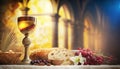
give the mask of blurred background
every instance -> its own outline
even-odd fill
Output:
[[[118,60],[111,63],[114,64],[120,64],[120,56],[119,52],[120,46],[120,18],[120,0],[1,0],[0,5],[0,50],[5,51],[9,50],[18,51],[22,51],[23,49],[22,40],[25,36],[19,31],[17,22],[17,18],[21,16],[22,16],[22,8],[24,7],[24,3],[27,2],[27,6],[30,10],[29,9],[28,15],[36,18],[35,27],[34,31],[31,32],[29,37],[31,40],[30,50],[32,50],[40,48],[48,48],[57,47],[71,49],[69,50],[80,48],[88,48],[96,52],[115,57]]]

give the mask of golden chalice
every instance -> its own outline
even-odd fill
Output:
[[[26,36],[23,38],[22,44],[23,43],[25,49],[24,52],[24,57],[21,64],[29,64],[30,62],[28,54],[28,50],[29,46],[31,43],[29,38],[28,37],[30,32],[34,29],[35,25],[35,18],[30,16],[20,16],[22,17],[18,17],[18,26],[19,30]]]

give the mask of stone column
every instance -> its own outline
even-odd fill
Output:
[[[65,42],[64,40],[65,44],[65,48],[69,49],[68,48],[68,26],[69,20],[65,19],[67,20],[64,20],[65,26]]]
[[[73,24],[72,20],[66,19],[64,19],[64,24],[65,22],[64,26],[65,24],[65,42],[64,40],[65,44],[64,43],[65,47],[65,48],[70,49],[74,48],[71,46],[73,46],[72,42],[73,44]],[[67,36],[69,36],[68,32],[69,34],[68,28],[70,27],[71,30],[70,37]],[[69,47],[69,40],[67,39],[71,38],[70,45]]]
[[[53,35],[52,38],[53,36],[52,43],[52,47],[58,47],[58,25],[59,17],[60,17],[57,13],[52,15],[52,20],[54,24],[53,25]]]

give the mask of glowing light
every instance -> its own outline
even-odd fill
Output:
[[[21,21],[20,26],[19,24],[19,29],[23,29],[29,26],[30,25],[25,22],[27,21]]]
[[[66,5],[63,5],[61,8],[60,6],[59,15],[61,15],[62,18],[71,19],[70,13]]]
[[[52,25],[53,25],[52,21],[51,16],[47,15],[49,16],[45,15],[47,16],[42,15],[44,16],[37,16],[35,17],[37,21],[36,20],[36,25],[35,30],[30,34],[31,42],[32,40],[31,48],[29,49],[33,50],[31,49],[42,48],[51,48],[52,46],[52,30],[53,32]],[[28,2],[28,6],[30,9],[29,14],[37,14],[52,13],[53,12],[52,7],[50,0],[30,0],[29,4]]]
[[[52,26],[53,23],[52,22],[51,16],[32,16],[35,17],[37,21],[35,23],[36,27],[35,27],[33,32],[32,30],[32,34],[31,32],[29,38],[30,38],[32,43],[31,42],[30,49],[31,50],[39,48],[48,48],[52,47],[52,29],[53,31]],[[22,42],[21,44],[23,37],[24,39],[24,35],[19,31],[17,23],[18,23],[17,20],[18,17],[22,15],[21,10],[22,6],[19,2],[19,7],[13,12],[11,12],[8,8],[8,11],[6,11],[5,16],[5,18],[3,20],[6,26],[6,27],[10,28],[12,27],[16,28],[14,30],[15,35],[17,39],[17,41],[16,45],[19,46],[23,47]],[[51,13],[52,11],[52,6],[50,0],[30,0],[28,4],[28,6],[30,9],[29,14],[38,14],[47,13]],[[24,23],[24,22],[23,20],[19,27],[20,29],[24,28],[28,26],[28,24]],[[39,4],[42,3],[40,2],[44,3],[44,6]],[[8,14],[10,16],[8,17]],[[10,18],[11,19],[7,19],[9,18]]]
[[[84,37],[84,48],[89,48],[89,34],[88,27],[89,29],[88,21],[89,20],[85,19],[84,24],[85,28],[83,33]]]
[[[54,24],[52,20],[52,17],[48,15],[43,15],[39,16],[32,16],[36,18],[35,26],[34,31],[31,32],[33,33],[30,33],[29,37],[31,40],[30,50],[41,48],[51,48],[52,46],[52,38],[53,28],[53,24]],[[15,31],[15,35],[17,39],[17,41],[16,45],[18,45],[22,47],[23,47],[22,40],[24,37],[24,35],[19,31],[18,27],[17,22],[18,24],[17,19],[18,17],[22,15],[20,8],[22,7],[21,5],[21,3],[17,9],[16,9],[14,13],[10,13],[10,10],[7,11],[5,17],[6,17],[5,20],[3,20],[7,27],[9,28],[13,27],[15,28],[14,33]],[[53,13],[53,8],[51,4],[51,1],[49,0],[30,0],[28,4],[28,6],[30,9],[28,13],[29,14],[41,14],[46,13],[50,14],[48,13]],[[61,19],[59,22],[60,27],[59,25],[59,37],[60,41],[59,39],[60,43],[59,41],[59,47],[64,47],[64,41],[65,27],[64,23]],[[19,27],[21,29],[28,26],[27,24],[23,23],[21,23],[21,25]],[[63,9],[65,10],[61,11],[61,13],[64,13],[60,15],[65,16],[65,14],[69,14],[68,13],[68,12],[66,13],[64,12],[68,10]],[[65,17],[67,18],[71,17],[69,16]],[[8,17],[6,16],[11,15]],[[7,19],[10,18],[12,19]],[[70,36],[69,34],[68,36]],[[69,39],[71,39],[70,37]],[[69,43],[71,43],[70,41]],[[70,32],[70,29],[69,30]]]
[[[66,28],[65,23],[63,20],[60,20],[59,23],[59,32],[58,30],[59,34],[59,37],[58,35],[59,39],[58,42],[59,40],[59,47],[65,47],[65,26]],[[64,5],[60,7],[59,14],[63,19],[71,19],[70,13],[67,6],[65,5]],[[68,29],[67,27],[68,31],[67,34],[68,32],[68,49],[72,49],[72,43],[71,45],[72,37],[71,26],[69,22],[68,25]]]
[[[65,46],[65,25],[63,21],[60,21],[59,25],[58,29],[59,27],[59,33],[58,31],[59,35],[58,34],[59,41],[59,46],[60,48],[64,48]]]
[[[29,14],[36,14],[49,13],[53,13],[53,8],[50,0],[30,0],[28,6],[30,9]]]

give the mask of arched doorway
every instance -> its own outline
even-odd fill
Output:
[[[70,5],[69,5],[65,3],[66,4],[62,4],[62,7],[61,5],[58,13],[61,17],[59,23],[59,33],[58,31],[59,35],[58,34],[59,41],[58,39],[59,43],[59,47],[64,47],[70,49],[72,49],[72,23],[73,19],[72,16],[73,18],[73,13],[70,11],[73,11],[69,9],[71,9]]]
[[[84,48],[88,49],[88,48],[95,51],[100,52],[101,52],[102,48],[102,46],[104,42],[102,42],[102,38],[103,40],[102,35],[103,37],[102,32],[101,30],[103,30],[100,28],[103,28],[99,25],[102,25],[98,23],[100,23],[97,19],[96,21],[92,19],[96,19],[94,18],[93,17],[90,13],[87,13],[84,18],[84,24],[83,37],[83,42]]]
[[[92,23],[93,25],[93,22],[91,18],[92,17],[86,16],[84,19],[84,25],[83,36],[83,40],[84,48],[88,49],[89,48],[93,50],[94,50],[94,29]]]

